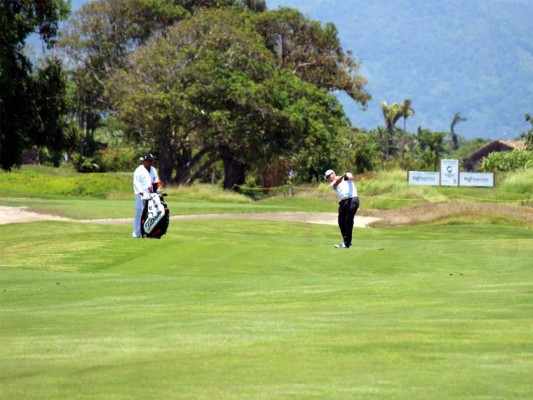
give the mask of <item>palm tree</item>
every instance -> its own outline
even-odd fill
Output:
[[[455,114],[451,124],[451,132],[453,144],[453,150],[457,150],[459,148],[457,135],[455,134],[454,129],[454,128],[456,124],[467,120],[466,118],[461,117],[459,112],[455,113]]]
[[[408,99],[404,100],[400,105],[400,109],[401,115],[404,121],[404,125],[403,129],[405,133],[406,130],[406,119],[410,116],[414,115],[415,114],[415,110],[411,108],[412,100]]]
[[[391,139],[394,133],[395,125],[402,116],[400,105],[393,103],[389,106],[386,101],[383,100],[381,103],[381,106],[387,130],[387,136],[386,157],[388,158],[389,154],[389,150],[391,146]]]
[[[450,134],[447,132],[433,132],[428,129],[419,128],[416,137],[415,137],[419,145],[420,152],[422,150],[422,158],[427,166],[432,166],[434,171],[437,171],[439,161],[445,150],[444,145],[444,138]]]
[[[526,112],[525,117],[526,121],[531,123],[531,128],[528,132],[524,132],[520,134],[519,138],[525,141],[527,151],[528,150],[533,150],[533,115],[527,114]]]

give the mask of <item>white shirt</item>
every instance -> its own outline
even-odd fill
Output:
[[[358,196],[356,187],[352,180],[351,179],[349,180],[342,180],[336,188],[333,187],[335,181],[331,182],[329,186],[336,191],[339,198],[341,200]]]
[[[159,180],[157,172],[154,167],[150,167],[150,172],[142,164],[136,168],[133,178],[133,189],[135,194],[144,193],[149,193],[154,183],[155,183]]]

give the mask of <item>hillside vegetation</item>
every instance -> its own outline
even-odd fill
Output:
[[[350,49],[362,62],[362,73],[369,79],[369,90],[373,98],[367,112],[361,112],[356,105],[346,99],[342,100],[347,112],[355,125],[371,129],[383,124],[379,105],[382,100],[390,102],[412,99],[416,114],[408,122],[408,130],[413,131],[419,126],[437,131],[447,131],[455,113],[459,112],[468,119],[457,131],[464,137],[513,138],[528,128],[523,117],[533,103],[533,42],[529,39],[532,26],[533,2],[525,0],[474,0],[464,1],[416,0],[405,2],[398,0],[359,0],[355,1],[337,0],[267,0],[269,7],[274,8],[280,5],[296,8],[323,23],[334,22],[345,49]]]

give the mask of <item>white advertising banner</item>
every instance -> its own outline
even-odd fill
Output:
[[[440,176],[439,172],[430,172],[408,171],[408,183],[411,185],[439,186]]]
[[[494,187],[494,173],[464,173],[464,172],[460,174],[460,186],[488,187]]]
[[[457,186],[459,183],[459,164],[458,160],[448,159],[441,159],[441,180],[440,182],[442,186]]]

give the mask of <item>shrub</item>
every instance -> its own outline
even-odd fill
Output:
[[[516,150],[509,152],[494,152],[490,154],[482,160],[481,167],[482,171],[487,172],[503,172],[517,170],[523,168],[529,168],[533,167],[533,151],[525,150]]]
[[[96,157],[97,163],[100,167],[100,171],[105,172],[132,171],[137,167],[139,162],[137,156],[136,158],[137,153],[132,147],[124,147],[122,148],[108,148],[97,152]]]
[[[73,157],[73,164],[78,172],[87,173],[96,172],[101,171],[97,161],[94,157],[88,157],[82,156],[76,153]]]

